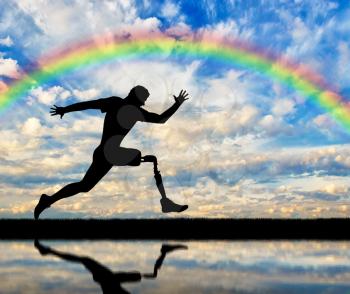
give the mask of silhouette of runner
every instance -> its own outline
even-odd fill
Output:
[[[161,254],[155,263],[153,273],[149,273],[143,274],[137,271],[125,272],[113,272],[109,269],[93,259],[85,256],[80,256],[55,250],[43,245],[37,240],[35,240],[34,245],[43,256],[50,254],[58,257],[64,260],[80,263],[84,265],[86,269],[90,271],[93,277],[93,280],[100,285],[104,294],[114,293],[112,294],[123,293],[130,293],[121,287],[121,283],[140,282],[143,278],[152,279],[156,278],[164,260],[167,254],[172,251],[182,249],[187,249],[187,246],[181,245],[173,245],[163,244],[161,248]]]
[[[130,90],[128,96],[123,99],[115,96],[89,101],[76,103],[65,107],[61,107],[54,105],[51,109],[51,115],[58,115],[62,118],[64,114],[75,111],[80,111],[90,109],[100,109],[102,113],[106,113],[105,117],[102,137],[100,145],[94,150],[92,163],[81,181],[69,184],[51,196],[42,194],[38,203],[34,210],[34,218],[38,219],[42,211],[49,207],[58,200],[72,196],[82,192],[88,192],[104,177],[113,166],[138,166],[143,162],[149,162],[153,163],[154,175],[158,189],[161,195],[161,205],[163,213],[174,212],[181,212],[187,209],[188,205],[180,205],[167,198],[163,184],[161,175],[158,169],[156,156],[152,155],[141,156],[141,152],[136,149],[125,148],[120,146],[122,141],[137,121],[152,123],[165,123],[177,110],[182,103],[188,99],[186,91],[181,90],[178,96],[173,96],[175,100],[174,104],[168,109],[161,114],[149,112],[142,108],[149,95],[148,89],[138,85]]]

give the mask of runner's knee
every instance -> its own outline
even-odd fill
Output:
[[[142,158],[143,162],[152,162],[153,164],[154,173],[157,177],[158,173],[160,176],[158,168],[158,164],[156,156],[152,155],[147,155],[143,157]]]
[[[148,162],[152,162],[156,164],[157,164],[157,160],[156,156],[152,155],[147,155],[142,157],[143,161]]]
[[[81,181],[79,184],[80,184],[80,191],[83,192],[88,192],[96,185],[85,181]]]

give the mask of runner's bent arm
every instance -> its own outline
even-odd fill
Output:
[[[177,110],[182,103],[186,100],[188,100],[186,91],[181,90],[180,94],[176,97],[174,94],[175,103],[169,108],[161,114],[152,113],[145,110],[143,110],[144,121],[146,122],[157,123],[165,123]]]
[[[177,102],[176,101],[173,105],[161,114],[158,114],[150,112],[144,110],[143,113],[144,118],[144,122],[157,123],[164,123],[174,114],[181,104]]]

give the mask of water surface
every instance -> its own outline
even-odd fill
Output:
[[[41,240],[35,248],[34,241],[1,241],[0,246],[0,265],[1,293],[103,293],[114,287],[113,293],[328,293],[350,293],[350,242],[286,241],[219,241],[182,242],[168,241],[51,241]],[[176,249],[170,246],[180,245],[184,246]]]

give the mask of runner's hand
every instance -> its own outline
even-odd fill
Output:
[[[64,107],[60,107],[55,105],[54,106],[49,109],[51,109],[50,114],[51,112],[51,116],[58,115],[60,115],[61,120],[64,114],[65,114],[64,109]]]
[[[176,102],[182,104],[184,101],[190,99],[186,97],[189,95],[186,91],[187,90],[181,90],[178,96],[176,97],[174,94],[173,96]]]

